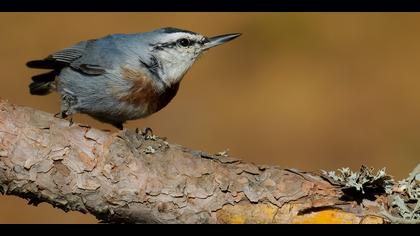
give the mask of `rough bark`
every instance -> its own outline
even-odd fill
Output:
[[[69,125],[68,121],[56,118],[50,114],[30,108],[13,105],[0,99],[0,192],[27,198],[32,203],[47,202],[66,211],[72,210],[92,214],[104,222],[145,223],[385,223],[393,220],[381,213],[380,200],[387,196],[382,192],[369,206],[360,204],[355,200],[347,200],[341,186],[335,185],[318,174],[291,169],[283,169],[273,166],[260,166],[240,161],[223,154],[212,155],[167,142],[160,137],[133,130],[126,130],[114,133],[100,130],[77,124]]]

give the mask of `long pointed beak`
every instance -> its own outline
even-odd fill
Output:
[[[229,34],[217,36],[213,37],[208,39],[208,42],[205,43],[204,46],[203,50],[207,50],[208,49],[222,44],[232,40],[240,36],[242,34],[238,33],[232,33],[234,34]]]

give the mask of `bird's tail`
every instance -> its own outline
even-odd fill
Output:
[[[57,75],[57,71],[54,70],[49,72],[33,76],[32,79],[33,82],[29,85],[29,89],[31,94],[34,95],[46,95],[53,91],[55,87],[55,79]]]

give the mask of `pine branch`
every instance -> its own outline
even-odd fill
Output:
[[[224,154],[212,155],[167,142],[160,137],[133,130],[126,130],[115,133],[103,131],[78,124],[69,125],[68,121],[56,118],[51,114],[25,107],[10,104],[0,99],[0,192],[28,199],[31,204],[47,202],[66,211],[72,210],[92,214],[103,222],[136,223],[384,223],[390,221],[380,214],[387,193],[380,193],[377,200],[371,200],[368,205],[354,199],[348,200],[342,186],[332,183],[318,174],[291,169],[283,169],[273,166],[260,166],[235,159]]]

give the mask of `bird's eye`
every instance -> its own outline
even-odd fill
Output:
[[[188,39],[185,38],[178,40],[178,44],[184,47],[187,47],[191,45],[191,41]]]

